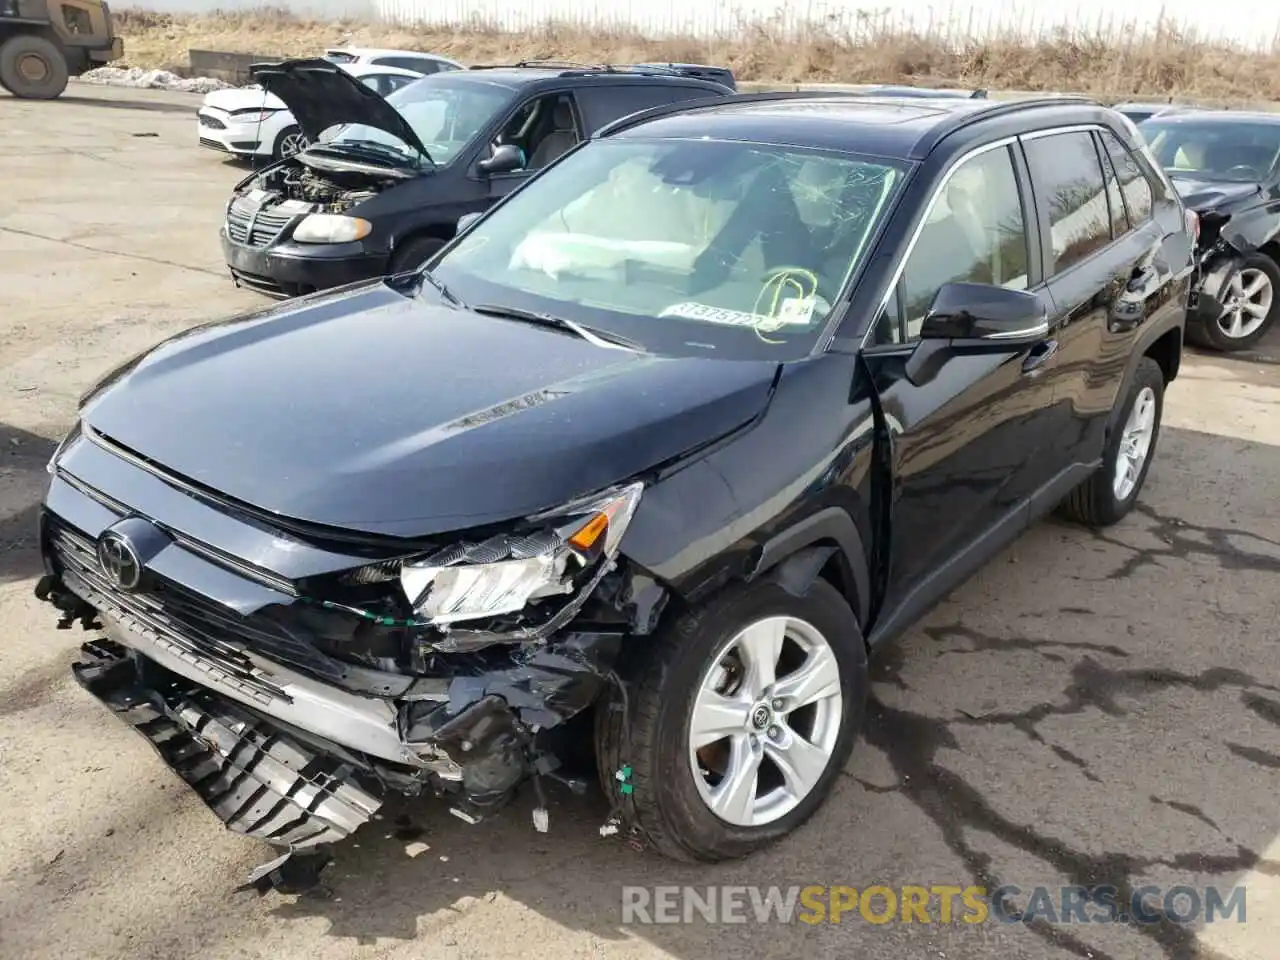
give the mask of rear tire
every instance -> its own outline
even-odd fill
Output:
[[[394,250],[388,270],[389,275],[411,272],[416,270],[444,246],[447,241],[436,237],[428,236],[413,237]]]
[[[45,37],[31,34],[22,34],[12,37],[0,45],[0,84],[18,98],[49,100],[60,96],[67,86],[69,75],[67,63],[60,47]]]
[[[1187,337],[1200,345],[1222,352],[1236,352],[1252,348],[1268,334],[1280,317],[1280,266],[1266,254],[1255,252],[1244,257],[1239,270],[1228,279],[1222,294],[1227,301],[1223,315],[1212,321],[1188,325]]]
[[[1144,357],[1139,364],[1105,448],[1103,462],[1095,473],[1069,494],[1059,506],[1058,511],[1063,518],[1092,527],[1105,527],[1116,523],[1130,512],[1142,489],[1156,450],[1162,417],[1165,381],[1161,366],[1150,357]],[[1135,460],[1135,454],[1141,452],[1141,460]]]
[[[623,826],[665,856],[682,861],[714,862],[739,858],[766,847],[801,826],[821,807],[847,762],[861,728],[869,687],[866,649],[855,615],[843,596],[820,578],[798,597],[771,579],[725,589],[704,605],[685,612],[650,638],[638,638],[619,671],[626,679],[626,697],[614,686],[596,708],[596,752],[602,787],[619,813]],[[755,691],[753,660],[749,655],[741,672],[724,671],[725,655],[748,628],[777,622],[785,617],[788,632],[777,667],[778,684]],[[762,751],[768,762],[757,766],[743,804],[719,803],[707,793],[726,786],[743,758]],[[793,656],[793,625],[815,640],[805,660]],[[712,700],[706,714],[708,683],[723,680],[727,700]],[[731,722],[709,723],[723,702],[735,705]],[[717,732],[697,738],[704,744],[694,753],[693,726],[696,715],[700,726]],[[780,750],[796,779],[790,780],[774,759]],[[720,767],[723,778],[712,783],[703,768]],[[802,785],[778,794],[779,782]],[[795,685],[801,673],[812,677],[808,686]]]

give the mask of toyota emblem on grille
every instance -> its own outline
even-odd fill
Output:
[[[142,579],[143,565],[136,549],[129,538],[113,530],[109,530],[100,537],[97,546],[97,556],[103,571],[116,587],[125,591],[131,591],[138,587]]]

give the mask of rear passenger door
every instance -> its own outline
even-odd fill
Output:
[[[1159,306],[1160,292],[1168,280],[1168,270],[1157,262],[1164,232],[1152,217],[1152,189],[1127,150],[1111,132],[1099,127],[1049,131],[1023,136],[1022,143],[1038,210],[1048,289],[1057,309],[1052,333],[1061,354],[1052,378],[1055,413],[1055,459],[1064,463],[1091,463],[1102,456],[1108,418],[1122,386],[1137,330]]]

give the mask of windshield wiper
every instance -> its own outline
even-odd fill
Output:
[[[424,268],[420,271],[421,276],[440,293],[443,298],[451,303],[457,308],[464,309],[468,309],[468,305],[464,301],[451,291],[445,283],[437,278],[428,270]]]
[[[333,140],[318,145],[333,151],[346,151],[351,153],[391,160],[401,163],[414,163],[418,160],[414,155],[394,147],[374,141],[362,140]],[[424,158],[434,166],[434,161],[429,154],[423,153]]]
[[[569,332],[597,346],[624,349],[635,352],[644,352],[644,348],[634,341],[613,333],[585,326],[569,319],[548,314],[499,304],[480,304],[468,308],[474,312],[486,315],[511,319]]]

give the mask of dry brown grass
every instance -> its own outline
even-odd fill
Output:
[[[781,82],[905,82],[923,85],[982,86],[994,90],[1074,91],[1102,96],[1267,101],[1280,99],[1280,50],[1259,54],[1205,39],[1163,21],[1142,35],[1120,30],[1115,36],[1089,30],[1061,31],[1041,40],[1008,33],[981,40],[928,35],[861,24],[856,35],[818,29],[797,40],[768,23],[744,24],[738,34],[707,40],[691,38],[650,41],[635,33],[571,28],[551,23],[536,32],[513,34],[482,26],[455,28],[407,28],[367,21],[319,21],[300,18],[275,7],[250,12],[218,12],[207,15],[171,15],[125,8],[114,15],[126,43],[126,65],[179,69],[187,63],[187,49],[197,48],[281,56],[308,55],[341,43],[439,52],[467,63],[503,62],[542,57],[616,63],[649,60],[730,64],[739,79]]]

